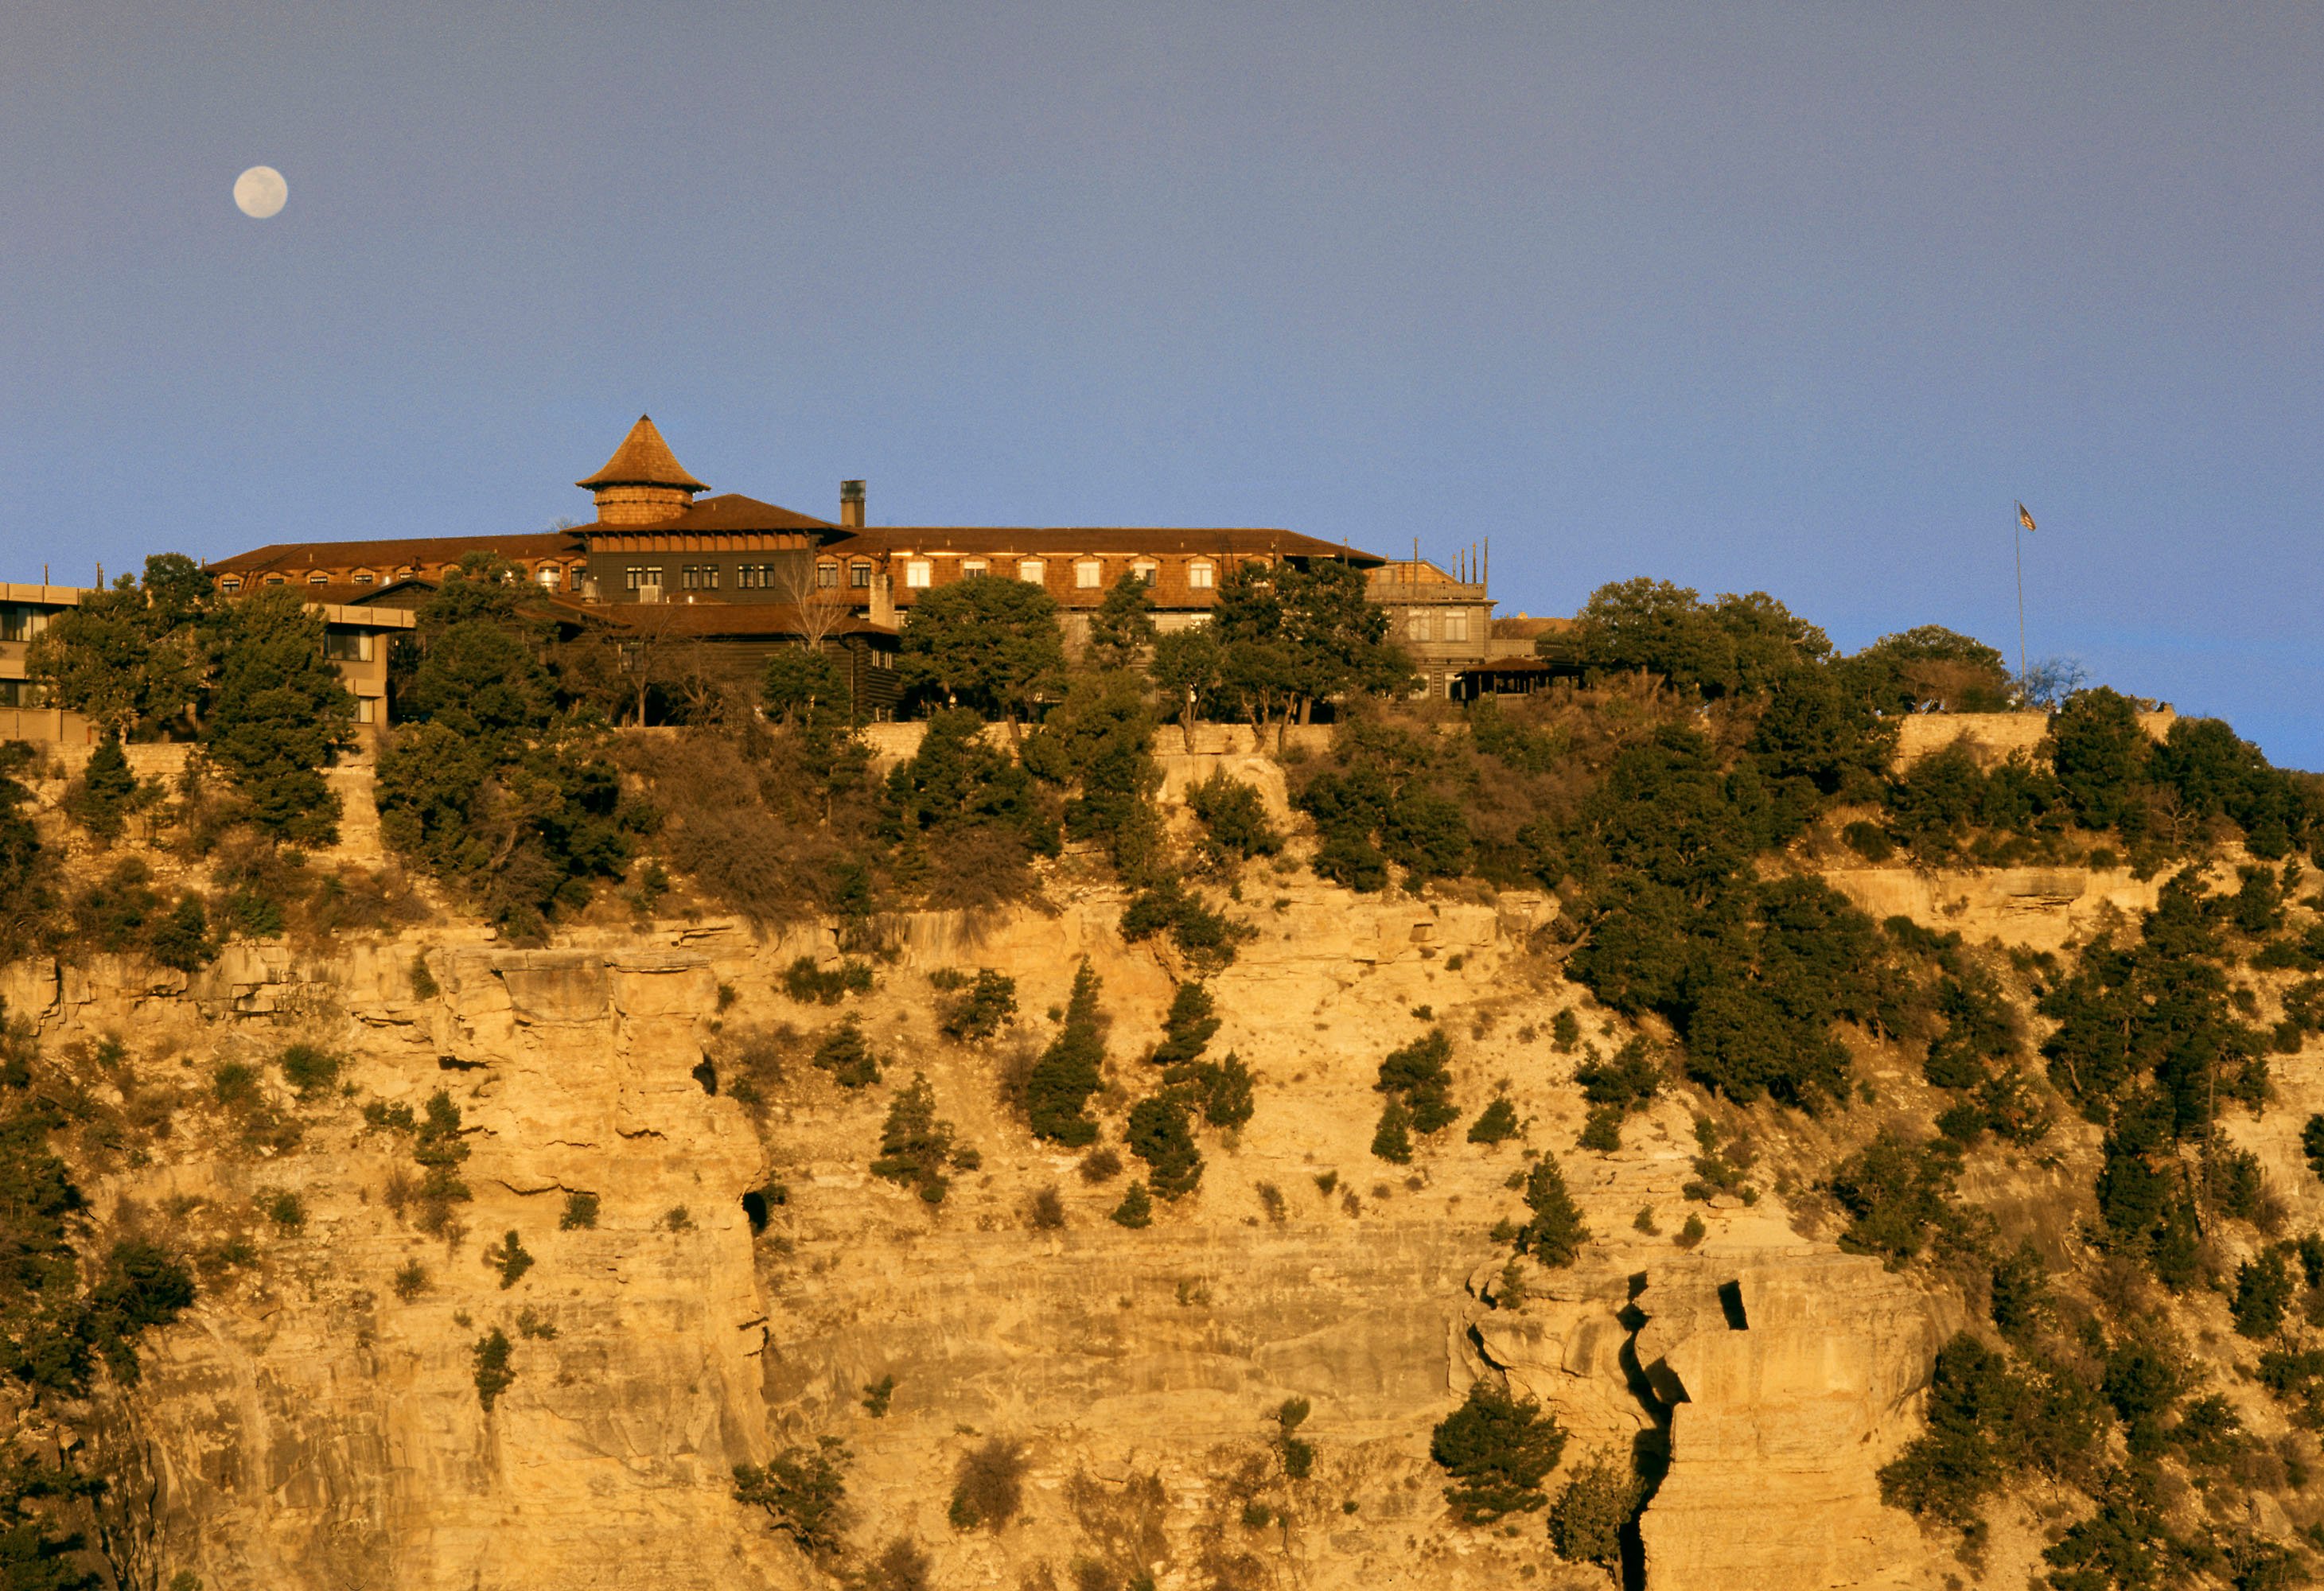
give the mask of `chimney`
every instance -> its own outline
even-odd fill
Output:
[[[862,480],[844,480],[841,484],[841,526],[851,529],[862,529],[865,523],[865,482]]]

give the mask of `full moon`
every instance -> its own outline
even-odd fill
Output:
[[[273,216],[282,209],[287,200],[287,184],[280,172],[271,167],[261,165],[245,170],[236,179],[233,190],[235,203],[243,213],[251,217],[263,219]]]

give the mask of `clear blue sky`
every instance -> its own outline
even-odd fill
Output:
[[[0,576],[81,578],[166,547],[213,557],[272,539],[530,529],[586,508],[576,489],[643,409],[712,485],[831,515],[841,477],[867,476],[874,521],[1274,524],[1383,551],[1490,541],[1502,611],[1570,612],[1600,583],[1646,572],[1702,589],[1768,589],[1851,647],[1914,622],[1946,622],[2015,650],[2010,531],[2019,497],[2040,520],[2025,564],[2033,652],[2079,657],[2097,679],[2231,719],[2283,763],[2324,767],[2324,640],[2317,631],[2324,425],[2324,7],[2281,5],[113,5],[12,0],[0,30]],[[288,177],[289,207],[262,223],[232,208],[234,176],[260,162]]]

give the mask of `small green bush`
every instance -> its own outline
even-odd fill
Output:
[[[1132,1182],[1119,1205],[1108,1218],[1124,1228],[1137,1229],[1150,1226],[1152,1219],[1152,1202],[1144,1182]]]
[[[534,1257],[523,1248],[518,1231],[508,1230],[500,1243],[490,1246],[484,1251],[484,1263],[500,1273],[500,1286],[504,1291],[513,1286],[534,1264]]]
[[[1392,1052],[1382,1062],[1374,1090],[1401,1100],[1410,1111],[1411,1129],[1424,1136],[1432,1135],[1456,1121],[1458,1113],[1451,1099],[1450,1040],[1440,1027],[1422,1038]]]
[[[1494,1524],[1509,1513],[1541,1510],[1548,1502],[1540,1484],[1561,1457],[1568,1439],[1554,1416],[1545,1414],[1532,1400],[1518,1401],[1497,1385],[1480,1380],[1471,1384],[1463,1404],[1434,1429],[1430,1450],[1433,1459],[1454,1478],[1443,1494],[1462,1522],[1473,1525]]]
[[[496,1326],[475,1342],[473,1348],[474,1379],[482,1408],[489,1414],[499,1397],[513,1382],[516,1374],[511,1365],[512,1346],[503,1331]]]
[[[1547,1268],[1560,1268],[1572,1265],[1591,1235],[1568,1192],[1554,1157],[1545,1152],[1526,1174],[1524,1197],[1533,1216],[1517,1236],[1518,1252],[1529,1254]]]
[[[424,953],[415,953],[410,964],[409,978],[413,998],[418,1000],[429,1000],[438,998],[440,989],[427,963]]]
[[[873,974],[868,963],[845,959],[836,968],[822,970],[812,956],[801,956],[784,971],[780,983],[784,993],[797,1003],[837,1006],[847,994],[869,994],[873,985]]]
[[[1027,1076],[1026,1108],[1034,1136],[1069,1147],[1085,1146],[1096,1141],[1098,1127],[1085,1113],[1086,1100],[1102,1086],[1103,1018],[1097,1000],[1102,983],[1085,958],[1079,965],[1060,1030]]]
[[[948,1520],[955,1530],[1000,1529],[1016,1515],[1021,1504],[1021,1483],[1028,1464],[1023,1444],[995,1437],[963,1455],[955,1472],[955,1483],[948,1510]]]
[[[846,1470],[852,1457],[837,1438],[822,1437],[815,1448],[788,1447],[766,1466],[737,1465],[733,1470],[735,1501],[765,1509],[775,1529],[790,1537],[802,1550],[822,1558],[840,1550],[849,1521],[845,1500]]]
[[[287,1231],[302,1230],[307,1219],[303,1200],[296,1191],[279,1190],[260,1195],[261,1207],[270,1220]]]
[[[1558,1556],[1566,1562],[1592,1564],[1618,1577],[1620,1571],[1620,1531],[1637,1514],[1643,1496],[1644,1485],[1628,1463],[1609,1452],[1594,1455],[1576,1469],[1548,1512],[1549,1535]]]
[[[1506,1097],[1496,1097],[1486,1107],[1466,1134],[1467,1142],[1489,1145],[1502,1143],[1518,1135],[1519,1124],[1515,1108]]]
[[[863,1088],[881,1081],[882,1064],[863,1035],[859,1016],[851,1012],[825,1035],[812,1056],[814,1065],[829,1072],[841,1087],[852,1090]]]
[[[1683,1249],[1691,1250],[1704,1240],[1708,1228],[1699,1214],[1691,1212],[1674,1241],[1675,1245]]]
[[[885,1375],[878,1383],[866,1384],[862,1388],[864,1395],[861,1401],[862,1406],[872,1419],[884,1419],[890,1411],[896,1383],[894,1375]]]
[[[965,989],[943,1004],[939,1028],[949,1036],[964,1043],[982,1043],[993,1038],[1016,1017],[1018,1009],[1014,979],[989,969],[980,970]]]
[[[343,1063],[337,1055],[307,1044],[297,1044],[287,1048],[279,1059],[279,1064],[287,1081],[300,1099],[309,1099],[329,1089],[337,1080]]]
[[[1280,854],[1284,841],[1268,818],[1263,798],[1255,786],[1230,777],[1222,768],[1208,777],[1185,788],[1185,803],[1205,831],[1204,850],[1213,865],[1226,866],[1260,857]]]
[[[1083,1157],[1077,1166],[1078,1174],[1086,1184],[1100,1184],[1120,1175],[1123,1168],[1122,1157],[1110,1147],[1101,1147],[1093,1150]]]
[[[910,1084],[894,1095],[882,1131],[880,1155],[870,1163],[873,1175],[914,1188],[924,1201],[931,1205],[942,1203],[950,1185],[943,1169],[954,1156],[953,1125],[936,1117],[934,1093],[924,1073],[916,1073]]]
[[[559,1222],[560,1230],[594,1229],[597,1225],[600,1208],[600,1196],[595,1192],[571,1191],[567,1195]]]
[[[429,1277],[427,1269],[416,1259],[409,1261],[396,1273],[392,1282],[392,1289],[399,1299],[408,1304],[429,1288]]]
[[[1126,1135],[1130,1151],[1148,1164],[1148,1184],[1153,1196],[1174,1200],[1192,1192],[1199,1183],[1204,1165],[1190,1130],[1186,1105],[1167,1096],[1157,1096],[1142,1100],[1133,1107],[1128,1118]]]
[[[1556,1013],[1552,1024],[1552,1047],[1560,1053],[1572,1053],[1581,1042],[1582,1031],[1578,1017],[1572,1008],[1564,1008]]]

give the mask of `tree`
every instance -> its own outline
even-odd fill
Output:
[[[1578,1467],[1549,1511],[1549,1536],[1560,1558],[1569,1562],[1592,1564],[1614,1575],[1620,1572],[1620,1531],[1637,1513],[1645,1488],[1629,1464],[1612,1454],[1600,1452]]]
[[[1545,1266],[1554,1269],[1572,1265],[1591,1234],[1567,1191],[1555,1158],[1546,1151],[1527,1173],[1524,1193],[1532,1218],[1517,1235],[1518,1252],[1530,1254]]]
[[[1868,708],[1886,714],[1901,714],[1931,707],[1948,712],[1998,712],[2007,709],[2012,683],[2004,655],[1987,644],[1938,625],[1923,625],[1885,637],[1834,665],[1833,675],[1844,690]]]
[[[1148,672],[1160,699],[1168,704],[1181,725],[1185,750],[1193,751],[1194,728],[1199,709],[1219,690],[1222,678],[1222,649],[1218,637],[1208,625],[1163,633],[1156,639]]]
[[[1188,1106],[1165,1093],[1144,1099],[1132,1107],[1126,1126],[1127,1143],[1133,1153],[1150,1165],[1148,1180],[1152,1194],[1165,1200],[1176,1200],[1194,1191],[1202,1176],[1203,1163],[1190,1128]]]
[[[226,653],[203,736],[204,751],[225,771],[250,823],[272,838],[308,844],[336,842],[340,803],[320,771],[353,737],[355,704],[323,653],[324,623],[288,588],[267,588],[234,603],[226,628]]]
[[[171,573],[162,575],[171,605],[159,609],[126,574],[110,590],[87,593],[78,605],[57,612],[27,648],[26,673],[45,685],[54,705],[88,717],[107,737],[124,738],[142,721],[177,716],[193,701],[200,682],[192,650],[189,618],[178,606],[184,595]]]
[[[1707,606],[1693,590],[1643,577],[1600,587],[1590,598],[1569,632],[1544,637],[1536,646],[1545,657],[1567,657],[1591,669],[1642,671],[1661,676],[1675,689],[1715,695],[1762,694],[1791,673],[1830,656],[1830,642],[1821,630],[1791,614],[1780,602],[1764,593],[1724,594]]]
[[[34,806],[34,793],[16,777],[30,768],[40,757],[33,747],[23,741],[0,742],[0,956],[13,958],[29,943],[34,928],[51,906],[51,882],[55,859],[43,850],[37,827],[30,814]]]
[[[873,1175],[915,1188],[922,1200],[931,1205],[942,1203],[950,1184],[943,1171],[954,1154],[954,1130],[951,1123],[936,1117],[933,1091],[924,1073],[916,1072],[910,1084],[894,1095],[882,1131],[880,1156],[871,1163]]]
[[[120,838],[128,814],[138,803],[140,789],[119,740],[108,737],[92,754],[80,777],[69,786],[62,805],[65,810],[104,846]]]
[[[1463,1404],[1434,1429],[1430,1456],[1455,1479],[1443,1494],[1463,1523],[1493,1524],[1509,1513],[1541,1510],[1548,1501],[1540,1485],[1559,1459],[1569,1439],[1554,1416],[1545,1414],[1532,1400],[1518,1401],[1499,1385],[1481,1380],[1471,1384]]]
[[[845,673],[832,655],[804,644],[780,648],[770,658],[761,676],[761,698],[769,712],[788,726],[798,722],[817,727],[831,718],[844,722],[853,709]]]
[[[1027,1077],[1026,1096],[1029,1125],[1035,1136],[1069,1147],[1084,1147],[1097,1140],[1097,1125],[1084,1114],[1085,1102],[1102,1086],[1103,1018],[1097,1001],[1102,983],[1085,958],[1079,963],[1065,1017],[1059,1031]]]
[[[2053,771],[2084,826],[2093,828],[2135,827],[2135,797],[2150,756],[2150,743],[2138,721],[2136,704],[2107,686],[2076,693],[2062,705],[2052,725]]]
[[[1148,750],[1155,722],[1134,675],[1112,672],[1075,676],[1063,699],[1023,742],[1021,759],[1025,768],[1050,784],[1076,789],[1064,804],[1065,830],[1071,840],[1102,840],[1118,871],[1140,873],[1160,843],[1160,821],[1152,798],[1161,783],[1161,772]]]
[[[1019,718],[1062,685],[1066,668],[1053,600],[1043,588],[1027,582],[982,574],[928,592],[916,606],[903,635],[899,665],[907,686],[1006,720],[1013,730]]]
[[[1354,691],[1382,694],[1400,688],[1410,677],[1410,661],[1388,638],[1388,614],[1368,599],[1363,574],[1336,558],[1305,566],[1247,562],[1237,566],[1219,589],[1211,627],[1218,636],[1220,691],[1240,701],[1255,728],[1309,722],[1314,704]]]
[[[766,1510],[773,1528],[789,1536],[805,1551],[822,1558],[836,1551],[843,1544],[851,1516],[846,1503],[846,1473],[852,1456],[838,1438],[822,1437],[815,1447],[788,1446],[766,1466],[737,1465],[733,1470],[735,1501]]]
[[[1156,640],[1150,577],[1132,572],[1124,574],[1109,591],[1098,610],[1093,614],[1083,659],[1088,666],[1103,670],[1130,670],[1139,667]]]

